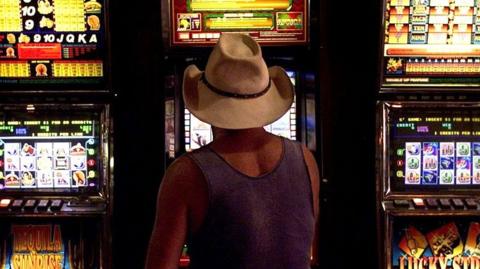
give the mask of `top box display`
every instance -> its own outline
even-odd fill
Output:
[[[382,90],[406,90],[418,87],[440,90],[447,88],[463,88],[473,90],[480,85],[480,0],[385,0],[382,64]]]
[[[268,45],[306,44],[308,40],[307,34],[308,24],[308,2],[304,0],[221,0],[170,0],[170,46],[207,46],[215,44],[221,33],[226,32],[243,32],[253,37],[261,44]]]
[[[106,80],[106,66],[107,50],[106,45],[105,0],[1,0],[0,5],[0,85],[7,86],[44,86],[61,85],[68,89],[70,85],[80,85],[84,87],[102,87]]]

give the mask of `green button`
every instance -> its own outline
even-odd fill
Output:
[[[93,149],[88,149],[88,154],[90,155],[94,155],[95,154],[95,150]]]
[[[399,156],[403,156],[404,154],[405,149],[397,149],[397,155]]]

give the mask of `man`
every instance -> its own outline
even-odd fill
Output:
[[[259,45],[249,36],[241,34],[223,34],[210,55],[205,71],[200,71],[194,64],[186,68],[184,76],[183,95],[186,106],[193,115],[213,126],[214,138],[213,142],[176,160],[167,170],[159,191],[156,220],[149,247],[146,264],[147,269],[164,269],[177,268],[182,247],[188,240],[191,260],[190,268],[231,268],[260,269],[267,268],[304,269],[309,268],[314,232],[318,215],[319,173],[313,155],[299,143],[267,133],[262,127],[275,121],[288,111],[293,101],[293,87],[284,70],[276,66],[268,68],[263,60]]]

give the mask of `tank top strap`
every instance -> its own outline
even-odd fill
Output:
[[[284,152],[285,160],[287,163],[296,162],[294,161],[304,160],[303,152],[301,146],[299,142],[287,139],[282,137],[283,142],[284,146]]]

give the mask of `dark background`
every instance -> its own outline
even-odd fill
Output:
[[[317,73],[317,128],[319,138],[317,160],[322,167],[321,208],[320,239],[320,268],[377,268],[378,254],[377,250],[375,194],[375,106],[378,83],[379,50],[380,44],[382,1],[353,1],[311,0],[311,46],[299,48],[264,48],[265,54],[298,54],[300,64],[312,65]],[[110,1],[110,17],[113,89],[116,93],[114,100],[114,145],[115,163],[114,180],[113,255],[114,268],[143,268],[146,250],[154,219],[157,192],[164,170],[163,73],[171,68],[172,62],[165,60],[166,52],[162,40],[160,0],[140,0],[136,1]],[[194,50],[176,52],[180,55],[195,54]],[[209,53],[208,49],[196,53]]]

